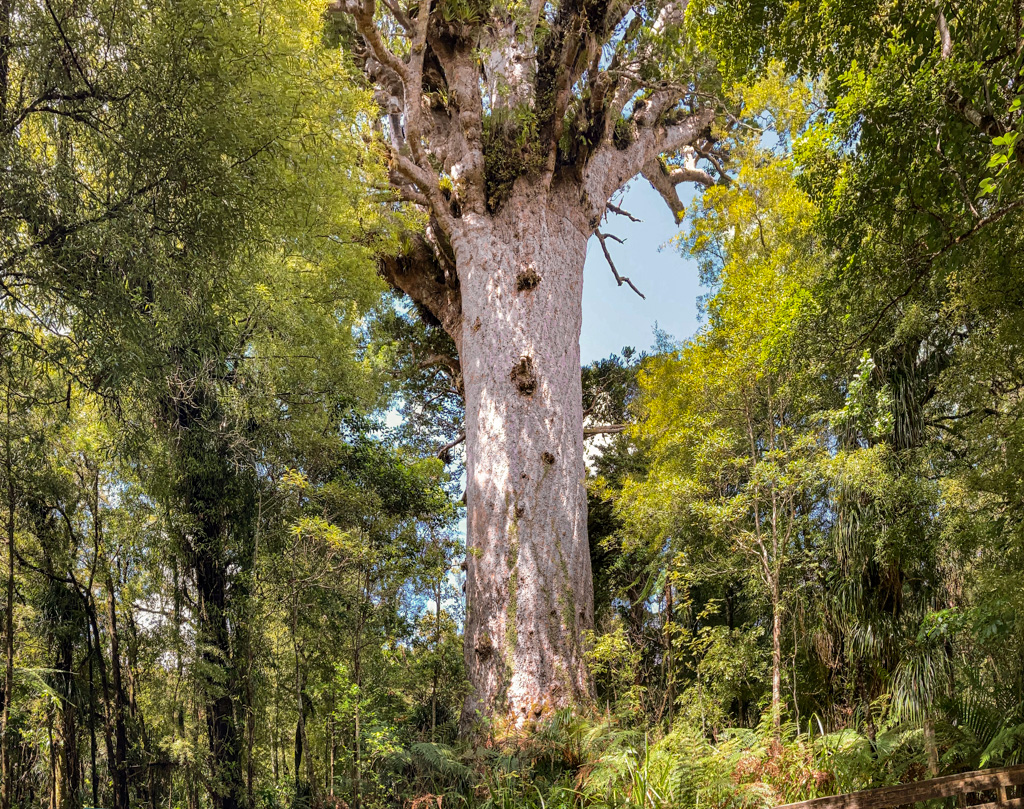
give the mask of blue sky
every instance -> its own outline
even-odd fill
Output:
[[[602,229],[626,240],[624,246],[608,240],[608,246],[620,274],[629,277],[646,297],[642,299],[626,286],[617,286],[596,238],[591,238],[585,267],[581,345],[581,360],[585,364],[620,351],[624,345],[647,350],[653,343],[654,324],[677,339],[689,338],[698,328],[697,300],[704,290],[700,287],[695,263],[667,243],[678,231],[668,207],[645,179],[637,178],[631,184],[619,205],[643,221],[636,224],[623,217],[611,215]],[[680,187],[680,196],[687,205],[693,194],[693,188]]]

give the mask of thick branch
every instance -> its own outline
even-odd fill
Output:
[[[599,65],[601,49],[616,28],[629,12],[631,5],[623,0],[608,0],[599,19],[593,18],[600,9],[581,0],[563,0],[537,57],[536,100],[541,148],[547,156],[547,170],[550,174],[555,168],[558,146],[569,105],[573,97],[573,89],[587,70]],[[601,74],[592,74],[592,82]]]
[[[400,77],[404,84],[408,87],[409,71],[405,63],[389,49],[382,39],[374,22],[375,6],[374,0],[345,0],[344,5],[345,11],[352,17],[357,29],[376,60]]]
[[[584,182],[587,195],[593,204],[600,206],[598,215],[603,214],[607,203],[614,193],[632,178],[646,171],[653,161],[657,162],[660,155],[677,152],[697,140],[714,119],[714,110],[708,107],[702,107],[679,122],[667,126],[649,118],[649,114],[636,114],[632,123],[635,133],[632,142],[624,149],[620,149],[610,142],[603,144],[591,157]],[[697,174],[687,177],[678,174],[679,182],[689,179],[699,179]],[[675,209],[672,213],[677,214],[680,209]]]
[[[392,187],[399,195],[401,199],[428,208],[430,207],[430,201],[427,197],[417,190],[416,186],[411,184],[403,175],[396,170],[389,171],[389,180]]]
[[[939,31],[941,47],[941,57],[944,61],[949,59],[952,53],[952,40],[948,26],[942,7],[941,0],[937,0],[936,4],[938,13],[937,26]]]
[[[665,127],[656,140],[656,146],[657,154],[671,154],[693,144],[705,135],[715,118],[715,111],[710,107],[701,107],[679,122]]]
[[[444,368],[452,378],[457,380],[462,376],[461,365],[458,357],[442,354],[432,353],[422,359],[419,363],[419,368],[438,367]]]
[[[405,78],[405,101],[404,108],[406,119],[406,130],[410,149],[419,166],[429,165],[422,147],[423,127],[421,122],[423,85],[423,69],[426,52],[427,31],[429,23],[429,12],[431,4],[428,0],[421,3],[419,12],[415,20],[415,27],[407,66],[408,74]]]
[[[650,159],[643,167],[641,173],[661,196],[671,210],[677,225],[683,220],[684,206],[677,192],[677,186],[681,183],[689,181],[696,182],[709,188],[716,183],[711,176],[696,165],[697,154],[691,147],[684,147],[684,162],[682,166],[669,166],[659,158]]]
[[[403,11],[399,3],[395,0],[382,0],[382,1],[398,22],[407,34],[412,35],[414,31],[414,24],[407,14]]]
[[[475,57],[472,53],[459,52],[453,55],[453,67],[450,83],[456,113],[457,125],[452,128],[458,133],[462,143],[462,153],[449,170],[453,180],[463,195],[466,209],[482,214],[486,212],[483,141],[483,104],[478,81],[479,71]]]
[[[345,0],[344,9],[351,17],[369,52],[364,69],[373,81],[396,97],[398,89],[401,97],[387,104],[392,134],[391,156],[393,169],[415,186],[421,196],[418,202],[427,201],[440,226],[450,235],[454,229],[454,221],[446,199],[440,190],[437,173],[424,147],[425,130],[422,113],[424,89],[423,75],[428,33],[430,4],[423,3],[414,21],[404,14],[397,20],[404,27],[412,26],[411,45],[407,61],[398,57],[383,40],[374,19],[376,8],[375,0]],[[392,103],[399,105],[401,110],[391,109]],[[399,112],[404,116],[404,121],[399,118]]]
[[[990,114],[983,114],[966,98],[951,85],[947,92],[947,102],[963,116],[965,120],[990,137],[1005,135],[1005,127],[996,117]],[[940,56],[943,61],[949,61],[952,55],[953,43],[950,31],[942,7],[942,0],[936,0],[937,18],[937,25],[940,43]]]
[[[620,120],[624,108],[646,84],[645,79],[641,76],[642,68],[655,59],[651,44],[663,36],[669,26],[682,24],[689,0],[668,0],[660,10],[651,26],[647,45],[634,49],[634,42],[644,29],[644,16],[635,15],[616,46],[615,52],[606,70],[596,75],[593,84],[595,101],[602,104],[610,91],[611,99],[605,112],[603,142],[611,141],[616,123]],[[652,121],[679,99],[687,95],[687,89],[676,87],[667,100],[667,105],[657,110]],[[668,86],[662,86],[662,91],[668,90]],[[594,106],[595,113],[600,107]]]
[[[462,325],[461,295],[454,274],[445,272],[425,236],[418,234],[412,237],[410,247],[405,254],[385,257],[381,260],[381,274],[395,288],[407,294],[421,307],[434,317],[452,338],[457,348],[461,349]]]

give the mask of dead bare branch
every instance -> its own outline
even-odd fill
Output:
[[[627,218],[634,222],[641,222],[642,220],[620,207],[609,201],[606,206],[610,212]]]
[[[613,237],[603,233],[599,230],[595,229],[594,233],[598,238],[607,261],[619,286],[626,284],[642,299],[646,299],[644,294],[640,291],[628,277],[621,276],[616,267],[605,242],[607,238],[613,238],[621,243],[623,241],[617,237]]]
[[[588,438],[606,434],[618,434],[624,432],[627,426],[623,424],[613,424],[609,425],[598,425],[589,427],[585,427],[583,432],[584,438]]]
[[[440,448],[439,448],[435,456],[446,463],[450,462],[450,452],[456,447],[463,443],[466,439],[466,434],[463,429],[457,437]]]

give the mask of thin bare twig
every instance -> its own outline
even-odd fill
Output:
[[[612,424],[610,425],[601,425],[589,427],[585,427],[583,431],[584,438],[587,438],[599,435],[608,434],[618,434],[625,431],[627,425],[621,424]]]
[[[642,220],[620,207],[610,202],[608,202],[606,206],[609,211],[615,214],[626,217],[634,222],[641,222]]]
[[[463,430],[455,439],[441,447],[436,453],[436,457],[447,463],[449,460],[449,455],[450,451],[462,443],[466,440],[466,434]]]
[[[607,238],[612,238],[622,243],[622,239],[603,233],[599,230],[595,229],[594,233],[598,238],[607,261],[619,286],[626,284],[642,299],[646,299],[644,294],[638,289],[628,277],[621,276],[616,267],[605,242]]]

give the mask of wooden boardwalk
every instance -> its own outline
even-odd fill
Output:
[[[995,799],[978,804],[972,804],[972,809],[993,809],[1004,807],[1008,809],[1024,809],[1024,797],[1009,797],[1008,789],[1024,784],[1024,764],[1008,767],[956,774],[908,784],[866,790],[840,795],[818,798],[780,806],[775,809],[890,809],[935,799],[960,797],[959,806],[967,805],[966,796],[973,793],[991,793]]]

